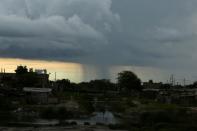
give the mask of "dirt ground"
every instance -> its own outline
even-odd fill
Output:
[[[77,126],[75,127],[37,127],[39,128],[35,127],[0,127],[0,131],[113,131],[106,127],[92,126]],[[115,130],[118,131],[126,131],[124,130]]]

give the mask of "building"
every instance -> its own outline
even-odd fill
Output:
[[[49,74],[47,74],[47,70],[43,69],[45,70],[40,70],[36,69],[35,72],[33,72],[33,69],[30,69],[30,72],[27,73],[31,73],[32,72],[35,73],[36,79],[37,79],[36,83],[33,84],[36,84],[31,86],[33,86],[45,88],[48,88],[49,86]],[[19,80],[16,74],[17,73],[11,73],[1,72],[0,75],[0,86],[6,86],[11,87],[11,83],[15,82]],[[27,77],[26,79],[28,79]]]
[[[1,72],[0,75],[0,83],[4,82],[3,81],[3,80],[8,79],[13,79],[11,80],[16,79],[16,73],[5,73]]]
[[[168,90],[161,90],[158,95],[157,100],[161,102],[175,104],[179,104],[187,106],[196,106],[197,104],[197,89],[170,89]]]
[[[28,104],[48,104],[49,96],[51,93],[52,89],[48,88],[33,88],[25,87],[24,89],[23,87],[24,94],[25,92],[25,98],[27,99],[25,99]]]
[[[146,88],[142,90],[143,93],[142,94],[145,98],[152,99],[156,99],[160,92],[160,89],[148,88]]]
[[[159,89],[163,87],[163,83],[162,82],[156,83],[155,83],[151,80],[148,82],[144,82],[142,86],[143,86],[144,89]]]
[[[47,74],[47,70],[45,69],[35,69],[35,73],[37,74],[38,81],[37,85],[40,87],[44,88],[48,88],[49,86],[49,74]]]
[[[40,87],[44,88],[48,88],[49,86],[49,74],[37,74],[38,79],[38,83],[37,83]]]

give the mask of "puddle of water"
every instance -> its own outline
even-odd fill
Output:
[[[116,124],[120,123],[120,120],[119,120],[113,115],[114,114],[108,111],[103,112],[105,113],[101,112],[96,112],[93,114],[95,115],[89,118],[83,119],[75,119],[69,120],[69,122],[74,121],[81,125],[85,124],[83,123],[85,122],[89,122],[91,125],[95,125],[97,123],[107,124],[105,125],[110,124]]]

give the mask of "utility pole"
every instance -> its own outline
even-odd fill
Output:
[[[170,83],[173,87],[174,83],[174,76],[172,74],[170,77]]]
[[[184,88],[186,84],[186,79],[184,77],[183,82]]]
[[[55,76],[54,81],[56,81],[56,73],[55,71]]]

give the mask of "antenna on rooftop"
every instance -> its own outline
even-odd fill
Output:
[[[183,85],[185,86],[191,81],[185,78],[183,80]]]
[[[173,73],[170,77],[170,83],[173,87],[175,84],[175,79]]]

